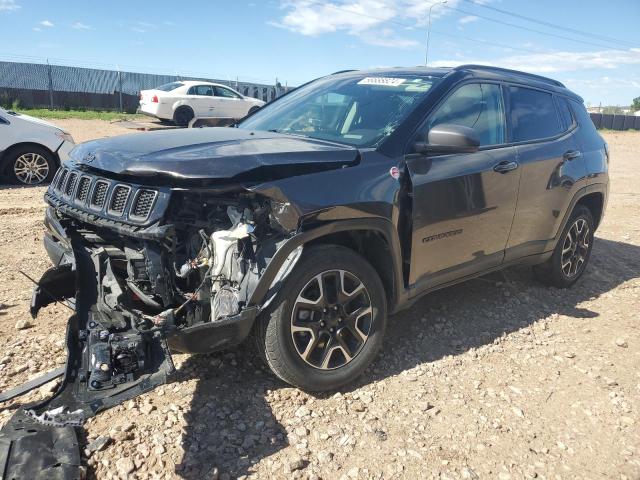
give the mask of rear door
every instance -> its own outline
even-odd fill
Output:
[[[444,123],[464,125],[475,129],[480,137],[480,150],[474,153],[439,155],[410,154],[406,158],[413,189],[411,257],[409,283],[416,286],[416,292],[452,281],[496,266],[502,263],[515,209],[520,173],[516,159],[515,147],[508,145],[505,116],[505,104],[500,83],[473,83],[461,85],[444,100],[419,131],[421,135],[436,125]]]
[[[551,92],[520,86],[510,86],[508,90],[512,139],[517,149],[519,163],[522,170],[522,180],[519,191],[518,202],[512,230],[507,247],[506,261],[543,252],[549,250],[549,241],[557,234],[573,196],[585,183],[586,172],[582,152],[575,136],[576,123],[563,97],[556,97]]]
[[[214,112],[216,108],[216,100],[214,96],[214,87],[211,85],[195,85],[189,88],[188,92],[189,102],[190,105],[193,109],[196,117],[209,117],[214,116]]]

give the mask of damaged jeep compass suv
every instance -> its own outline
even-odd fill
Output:
[[[557,81],[519,72],[473,65],[447,69],[424,68],[342,72],[313,81],[270,104],[232,128],[191,129],[130,135],[85,143],[72,150],[45,196],[47,202],[45,246],[55,266],[44,275],[33,295],[32,314],[53,301],[72,299],[75,311],[68,328],[69,357],[62,390],[53,399],[26,412],[40,421],[65,425],[82,422],[87,416],[164,382],[172,369],[169,350],[200,353],[228,348],[252,336],[273,372],[286,382],[310,390],[334,389],[360,376],[381,346],[388,315],[406,307],[425,293],[516,263],[531,263],[542,280],[559,287],[570,287],[584,272],[608,195],[608,148],[590,121],[581,99]]]

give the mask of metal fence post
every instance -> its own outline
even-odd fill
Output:
[[[52,76],[52,71],[50,63],[49,65],[49,61],[47,58],[48,72],[49,89],[50,103],[50,110],[54,109],[53,91]]]
[[[121,114],[123,111],[123,107],[122,88],[122,77],[121,72],[118,68],[119,93],[119,105],[120,109],[119,110]]]

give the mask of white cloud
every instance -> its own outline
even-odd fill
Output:
[[[91,27],[81,22],[77,22],[72,25],[72,28],[79,30],[91,30]]]
[[[16,11],[22,7],[14,2],[16,1],[14,0],[0,0],[0,12],[11,12]]]
[[[42,31],[42,29],[38,27],[33,27],[33,31],[40,32]]]
[[[474,22],[480,19],[479,18],[479,17],[472,15],[466,15],[468,16],[464,16],[459,19],[458,22],[463,25]]]
[[[489,61],[481,59],[467,59],[463,61],[459,59],[433,61],[432,66],[438,67],[459,65],[465,63],[492,65],[535,73],[549,74],[549,73],[595,69],[614,69],[626,65],[640,65],[640,48],[634,48],[627,50],[607,50],[587,52],[555,52],[535,54],[509,56]]]
[[[157,24],[155,24],[143,21],[137,21],[131,28],[132,31],[138,33],[146,33],[151,30],[153,30],[157,28]]]
[[[41,27],[42,26],[47,27],[49,28],[54,27],[54,23],[48,20],[44,20],[40,22]]]
[[[419,42],[396,35],[395,30],[411,30],[415,26],[426,25],[429,10],[432,5],[441,2],[420,0],[334,0],[330,1],[308,0],[281,0],[280,4],[285,13],[279,20],[269,24],[307,36],[315,36],[336,32],[343,32],[358,37],[363,41],[372,45],[401,48],[415,47]],[[433,6],[432,20],[449,13],[444,7]],[[455,5],[460,0],[449,0],[449,5]]]

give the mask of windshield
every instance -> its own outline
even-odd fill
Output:
[[[156,87],[155,90],[159,90],[167,92],[174,90],[182,86],[184,84],[180,82],[174,82],[166,84]]]
[[[373,76],[326,77],[300,88],[274,103],[264,108],[239,124],[238,128],[256,130],[272,131],[280,133],[299,135],[362,147],[370,147],[375,146],[392,133],[407,116],[422,100],[437,79],[429,76],[413,76],[394,74],[393,77]]]

